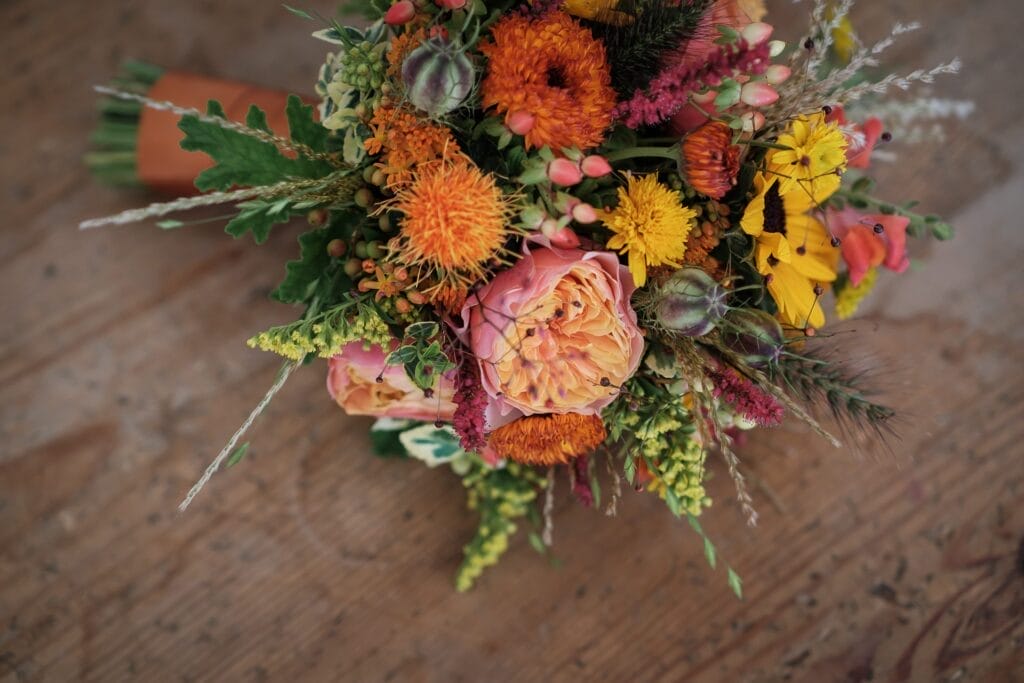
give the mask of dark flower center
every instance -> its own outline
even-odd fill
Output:
[[[784,203],[779,193],[777,182],[773,182],[765,194],[763,215],[764,219],[764,231],[786,235],[786,219]]]
[[[550,66],[546,73],[547,84],[551,87],[556,88],[563,89],[567,87],[567,80],[560,66]]]

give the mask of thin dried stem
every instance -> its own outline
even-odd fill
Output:
[[[244,435],[282,387],[295,369],[301,365],[302,361],[284,363],[279,373],[277,379],[240,427],[233,435],[215,459],[208,466],[199,480],[195,483],[179,506],[179,511],[183,513],[233,451],[239,439]]]

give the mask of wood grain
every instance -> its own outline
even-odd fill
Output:
[[[710,486],[717,503],[705,521],[722,554],[746,579],[746,600],[734,600],[722,574],[708,571],[694,535],[648,496],[627,494],[612,520],[560,499],[554,536],[561,568],[551,568],[519,537],[503,562],[466,596],[452,591],[453,572],[473,527],[458,480],[448,472],[370,457],[364,420],[344,417],[326,398],[321,371],[307,368],[290,381],[252,435],[253,449],[246,463],[219,475],[185,516],[175,513],[178,500],[272,380],[277,360],[244,347],[245,337],[291,315],[265,298],[296,249],[298,227],[281,229],[259,250],[210,226],[169,233],[138,225],[79,234],[77,221],[131,207],[149,198],[95,187],[79,164],[94,117],[90,85],[106,80],[123,57],[305,91],[325,50],[279,5],[235,0],[152,3],[7,0],[0,8],[5,64],[0,146],[0,190],[4,206],[0,262],[0,681],[290,681],[294,680],[413,681],[886,681],[1024,681],[1024,277],[1024,188],[1020,17],[1015,3],[997,0],[912,0],[862,4],[856,16],[870,37],[897,20],[924,19],[928,28],[905,38],[890,56],[904,71],[960,54],[968,72],[936,86],[938,94],[977,99],[980,108],[971,122],[952,124],[947,141],[924,149],[897,145],[901,160],[882,171],[892,197],[915,196],[960,226],[956,243],[918,246],[921,271],[885,280],[869,314],[836,338],[853,353],[888,365],[884,378],[904,415],[900,440],[888,452],[866,443],[835,453],[797,424],[755,436],[740,454],[759,483],[760,528],[745,529],[722,467]],[[804,8],[777,1],[776,23],[797,17]],[[306,3],[327,13],[329,1]]]

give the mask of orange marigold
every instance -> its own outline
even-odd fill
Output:
[[[410,180],[397,187],[395,197],[381,207],[404,214],[400,226],[401,234],[391,245],[394,259],[417,270],[421,280],[432,283],[422,292],[434,301],[449,307],[462,300],[468,287],[486,274],[489,262],[501,253],[509,233],[508,221],[513,211],[509,198],[504,195],[492,176],[483,172],[465,156],[457,155],[420,163],[412,170]]]
[[[607,434],[603,421],[598,415],[565,414],[537,415],[524,417],[493,431],[489,438],[489,444],[500,456],[523,464],[550,466],[567,463],[575,458],[592,452],[605,441]]]
[[[534,116],[533,126],[524,134],[526,148],[549,146],[556,149],[564,147],[590,148],[600,144],[611,122],[616,96],[610,84],[610,73],[604,46],[566,13],[550,12],[535,20],[517,13],[506,16],[493,27],[490,41],[483,43],[479,49],[489,60],[488,71],[481,87],[484,107],[494,107],[508,120],[510,116],[524,112]]]
[[[459,146],[447,127],[426,120],[407,107],[399,106],[381,106],[376,109],[369,123],[373,134],[364,141],[364,146],[368,153],[382,156],[376,165],[384,172],[388,187],[405,183],[411,178],[413,168],[418,164],[441,158],[446,154],[459,153]]]

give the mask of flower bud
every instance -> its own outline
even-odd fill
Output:
[[[743,85],[741,89],[740,100],[745,104],[756,107],[765,106],[773,103],[778,100],[779,96],[778,92],[768,83],[763,81],[753,81]]]
[[[699,268],[687,267],[676,271],[658,291],[658,299],[654,311],[658,322],[667,329],[685,336],[702,336],[712,331],[727,313],[727,292],[720,284]]]
[[[722,338],[726,346],[738,354],[742,360],[753,367],[761,367],[778,362],[785,347],[785,336],[777,320],[766,312],[755,309],[746,308],[732,311],[727,318],[723,330]]]
[[[597,155],[589,155],[584,158],[581,163],[581,169],[584,175],[591,178],[595,178],[602,177],[612,172],[612,168],[608,161],[603,156]]]
[[[407,55],[402,65],[402,78],[408,98],[413,105],[434,117],[442,116],[458,108],[470,94],[475,82],[475,74],[471,60],[465,53],[440,37],[427,41]]]
[[[519,110],[509,114],[506,118],[505,124],[511,132],[518,135],[526,135],[533,127],[535,123],[535,119],[534,115],[524,110]]]
[[[416,13],[415,5],[410,0],[399,0],[388,9],[384,16],[384,22],[389,25],[399,25],[404,24],[412,20]]]
[[[571,186],[580,182],[583,178],[583,174],[578,165],[570,160],[562,158],[554,159],[548,166],[547,171],[547,176],[553,183],[564,186]]]

